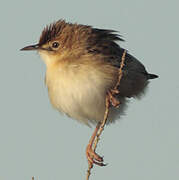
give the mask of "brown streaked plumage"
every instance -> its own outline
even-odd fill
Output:
[[[47,66],[46,77],[46,83],[48,90],[50,100],[54,108],[67,115],[87,125],[94,124],[99,124],[103,118],[105,110],[105,105],[106,95],[112,94],[114,99],[120,102],[120,108],[110,106],[110,111],[109,118],[107,123],[115,121],[123,111],[127,99],[131,97],[139,97],[144,91],[148,84],[148,80],[159,77],[156,75],[148,73],[142,63],[141,63],[134,57],[127,52],[125,56],[124,66],[122,70],[123,75],[118,88],[119,93],[116,94],[110,93],[117,83],[119,74],[118,73],[121,63],[121,59],[124,52],[124,49],[119,46],[115,41],[123,41],[120,35],[118,35],[116,31],[110,30],[99,29],[84,25],[67,23],[63,20],[60,20],[50,25],[46,26],[42,33],[38,44],[23,48],[22,50],[37,50]],[[93,162],[99,165],[103,165],[103,159],[94,152],[91,149],[87,157]]]

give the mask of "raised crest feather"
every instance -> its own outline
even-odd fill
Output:
[[[66,20],[60,20],[58,21],[46,26],[42,32],[42,33],[40,37],[39,44],[41,44],[41,45],[46,43],[54,38],[59,35],[62,29],[63,28],[68,24],[64,21]]]
[[[66,21],[61,19],[51,24],[46,26],[42,32],[39,42],[40,45],[44,44],[52,40],[60,35],[64,29],[68,29],[69,27],[70,32],[73,33],[77,30],[77,31],[83,29],[83,32],[86,31],[86,34],[87,38],[90,34],[90,39],[92,39],[94,41],[104,40],[109,41],[125,41],[121,38],[122,37],[115,32],[117,31],[104,29],[92,28],[91,26],[78,24],[66,23]],[[90,40],[89,41],[90,43]]]

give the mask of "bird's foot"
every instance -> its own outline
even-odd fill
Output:
[[[112,89],[114,90],[110,90],[108,93],[109,102],[110,102],[112,106],[117,107],[119,107],[120,103],[117,99],[117,98],[113,96],[119,94],[119,91],[116,89]]]
[[[86,149],[86,155],[90,169],[91,168],[93,167],[93,163],[94,164],[101,166],[105,166],[107,165],[103,163],[103,157],[99,156],[92,148],[92,145],[90,144],[89,143]]]

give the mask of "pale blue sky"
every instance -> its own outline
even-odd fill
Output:
[[[91,180],[107,179],[134,180],[179,180],[179,174],[179,118],[178,114],[179,104],[179,76],[178,72],[179,62],[178,58],[179,44],[179,26],[178,21],[179,15],[178,10],[179,4],[177,0],[166,1],[158,0],[138,0],[134,1],[124,0],[73,1],[63,0],[39,1],[33,0],[29,1],[19,0],[13,1],[3,0],[0,7],[1,42],[0,80],[1,84],[0,105],[1,109],[0,118],[0,180],[31,180],[32,175],[37,180],[85,179],[87,164],[85,153],[85,148],[93,130],[69,118],[65,117],[53,109],[49,102],[46,88],[44,82],[45,66],[36,52],[20,52],[20,48],[37,42],[41,32],[45,25],[62,18],[68,21],[92,25],[99,28],[107,28],[120,31],[126,41],[120,45],[126,48],[145,65],[149,72],[158,74],[161,78],[151,81],[147,94],[140,100],[131,99],[125,116],[118,122],[106,127],[96,152],[103,155],[107,167],[93,167]]]

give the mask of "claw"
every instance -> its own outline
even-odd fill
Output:
[[[117,89],[112,89],[110,90],[112,94],[119,94],[121,92]]]
[[[89,166],[92,168],[93,166],[93,164],[95,164],[99,166],[105,166],[108,164],[104,164],[103,161],[103,157],[100,156],[96,153],[95,152],[92,148],[92,147],[89,143],[86,149],[86,154]]]
[[[111,97],[110,101],[111,101],[112,106],[117,107],[119,107],[120,102],[114,97]]]
[[[108,164],[101,163],[93,160],[93,163],[99,166],[106,166]]]
[[[110,91],[108,93],[109,100],[112,106],[114,106],[114,107],[119,107],[120,104],[120,102],[117,100],[118,99],[113,96],[115,93],[114,92],[116,92],[116,91],[119,92],[117,89],[116,90],[112,90],[111,92]],[[117,93],[116,94],[117,94]]]

